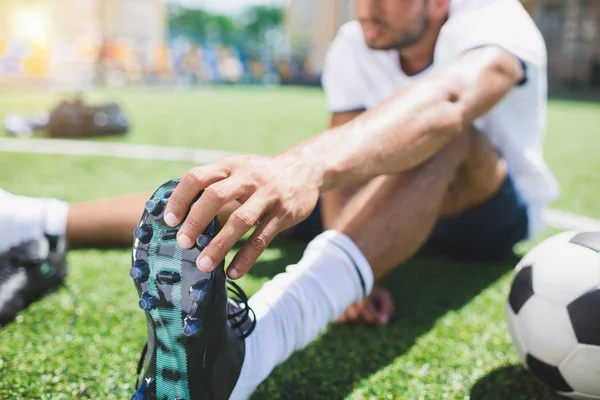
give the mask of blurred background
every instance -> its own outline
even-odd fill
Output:
[[[353,0],[327,0],[327,7],[319,0],[80,0],[0,0],[0,88],[30,86],[79,90],[96,86],[169,85],[187,86],[237,83],[267,85],[279,84],[318,85],[325,54],[339,27],[353,17]],[[549,50],[550,87],[554,93],[600,91],[600,2],[596,0],[524,0],[526,7],[538,24],[546,39]]]
[[[231,152],[270,154],[284,150],[324,129],[329,121],[320,79],[325,54],[340,25],[353,18],[354,0],[0,0],[0,122],[16,139],[0,131],[0,189],[35,197],[54,197],[74,203],[134,192],[147,192],[199,165]],[[386,330],[344,327],[331,328],[319,340],[284,364],[256,391],[255,399],[360,399],[389,398],[391,392],[401,394],[393,398],[462,399],[559,399],[522,369],[505,324],[505,302],[515,261],[491,265],[452,265],[440,259],[415,258],[386,279],[398,305],[397,317]],[[131,262],[131,249],[77,249],[69,252],[68,287],[26,309],[14,322],[0,331],[0,399],[123,399],[132,396],[139,353],[147,338],[144,314],[137,307],[138,297],[127,275]],[[551,228],[541,237],[518,245],[517,254],[522,255],[545,238],[580,223],[600,224],[599,150],[600,100],[600,0],[526,0],[525,6],[540,27],[548,46],[550,91],[545,157],[561,185],[562,195],[545,216]],[[301,258],[306,244],[282,239],[274,242],[240,283],[249,296],[279,271]],[[52,140],[41,137],[43,128],[53,137],[85,137],[92,140]],[[85,103],[72,102],[74,92],[83,95]]]

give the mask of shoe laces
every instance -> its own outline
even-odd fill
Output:
[[[239,310],[228,314],[228,319],[230,320],[232,328],[241,328],[250,320],[250,325],[242,331],[241,338],[246,339],[254,330],[256,326],[256,317],[254,311],[249,305],[247,296],[240,286],[231,280],[227,280],[229,294],[230,298],[238,304]]]
[[[142,350],[138,363],[136,374],[136,381],[135,386],[136,390],[138,388],[142,370],[143,368],[146,355],[148,348],[148,343],[146,342]]]

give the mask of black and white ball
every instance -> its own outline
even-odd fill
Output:
[[[515,268],[507,306],[507,320],[514,344],[525,366],[533,375],[560,394],[576,399],[600,399],[600,232],[565,232],[550,238],[532,249]]]

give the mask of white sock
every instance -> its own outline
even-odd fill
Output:
[[[268,282],[250,299],[249,304],[256,314],[257,322],[255,331],[246,339],[244,363],[231,399],[247,399],[263,380],[264,381],[275,367],[290,357],[292,353],[305,347],[324,331],[328,324],[341,316],[348,306],[364,298],[372,289],[374,278],[368,262],[360,250],[350,238],[340,232],[327,231],[314,239],[308,246],[298,264],[286,267],[286,272],[278,275]]]
[[[0,189],[0,253],[26,241],[37,239],[45,234],[60,236],[65,234],[66,228],[68,209],[68,204],[59,200],[46,198],[34,198],[15,195]]]

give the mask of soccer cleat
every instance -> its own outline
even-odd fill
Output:
[[[59,288],[63,283],[67,273],[66,250],[65,239],[53,236],[46,236],[14,247],[0,256],[0,326],[7,324],[15,318],[18,312],[22,310],[35,301]]]
[[[131,278],[140,282],[143,282],[147,280],[150,274],[150,269],[147,263],[143,260],[139,260],[135,262],[130,270],[130,276]]]
[[[222,262],[213,273],[202,272],[196,266],[196,259],[205,246],[214,238],[220,228],[215,218],[192,249],[182,249],[176,241],[178,229],[167,226],[163,219],[164,207],[179,181],[169,181],[160,187],[147,203],[139,225],[134,234],[133,263],[130,273],[139,295],[139,307],[146,312],[148,331],[148,341],[138,365],[138,378],[143,368],[141,385],[138,381],[131,400],[191,400],[228,399],[235,386],[243,363],[245,348],[244,339],[254,330],[255,320],[253,311],[248,307],[246,295],[235,283],[227,280]],[[228,289],[234,297],[229,299]]]

